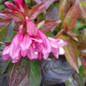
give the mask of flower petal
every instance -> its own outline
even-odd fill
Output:
[[[2,60],[4,61],[8,60],[10,56],[9,55],[9,46],[8,46],[3,50],[2,55]]]
[[[15,63],[19,61],[21,57],[21,52],[20,52],[20,48],[18,48],[17,49],[15,48],[15,52],[12,50],[15,47],[14,45],[12,49],[10,49],[10,51],[11,53],[10,56],[11,56],[12,62]],[[14,52],[11,52],[11,50]]]
[[[54,48],[58,48],[58,45],[59,39],[53,39],[55,38],[48,37],[49,40],[52,47]]]
[[[30,34],[28,35],[35,36],[37,35],[37,28],[35,24],[28,19],[26,17],[27,28],[27,32]]]
[[[59,49],[59,54],[62,55],[66,52],[64,50],[61,46]]]
[[[21,50],[21,56],[23,57],[27,56],[27,55],[29,51],[27,50]]]
[[[29,33],[25,34],[23,39],[20,45],[21,46],[21,50],[25,50],[29,49],[29,45],[30,46],[32,42],[30,36],[27,34]]]
[[[50,54],[45,51],[41,52],[43,53],[43,58],[45,61],[48,57],[49,55]]]
[[[11,43],[14,43],[16,47],[17,46],[21,43],[21,42],[23,39],[23,35],[21,31],[21,29],[14,37]]]
[[[36,42],[42,43],[43,41],[41,39],[34,37],[36,38],[30,38]]]
[[[56,58],[58,59],[59,57],[59,48],[55,48],[53,46],[51,51]]]
[[[38,29],[38,34],[40,38],[40,39],[44,42],[42,43],[44,51],[48,52],[49,54],[51,51],[51,47],[50,42],[46,36],[39,30]]]
[[[67,45],[67,42],[63,41],[62,39],[58,39],[59,41],[58,42],[58,46],[63,47]]]
[[[38,59],[38,54],[37,50],[36,52],[34,48],[30,47],[28,55],[27,55],[30,60]]]

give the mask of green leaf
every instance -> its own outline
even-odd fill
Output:
[[[3,64],[6,66],[2,67],[2,70],[0,72],[2,75],[6,70],[6,69],[8,66],[11,60],[10,58],[7,62],[6,60],[6,64]],[[0,68],[1,70],[1,66]]]
[[[11,75],[10,79],[10,83],[9,86],[18,86],[25,77],[28,71],[29,64],[29,60],[24,58],[25,59],[22,59],[17,63],[14,64]]]
[[[69,79],[65,82],[66,86],[85,86],[85,69],[83,64],[82,64],[79,69],[79,74],[75,72]]]
[[[8,61],[2,61],[2,58],[0,58],[0,75],[2,75],[6,70],[10,62],[10,58]],[[0,45],[0,57],[2,57],[2,51],[5,47],[5,45]]]
[[[13,20],[8,26],[1,29],[0,32],[0,41],[2,41],[3,43],[3,41],[7,42],[11,41],[11,39],[13,35],[14,22]]]
[[[39,65],[37,61],[30,61],[30,74],[29,81],[30,79],[29,84],[28,86],[39,86],[41,79],[40,69]]]
[[[0,76],[5,72],[10,62],[10,58],[8,61],[2,61],[1,57],[0,59]]]
[[[83,22],[77,21],[75,27],[73,28],[78,29],[82,28],[86,25],[82,23]]]

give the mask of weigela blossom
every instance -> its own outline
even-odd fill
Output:
[[[2,58],[4,61],[9,59],[9,57],[11,58],[13,63],[15,63],[19,61],[21,57],[26,57],[26,56],[31,60],[36,59],[40,59],[41,61],[43,55],[43,59],[47,59],[50,53],[52,52],[57,59],[59,57],[57,56],[64,54],[64,50],[63,47],[68,44],[61,39],[56,39],[48,37],[45,36],[44,33],[37,28],[34,23],[32,23],[29,19],[27,22],[28,25],[25,26],[29,26],[27,27],[27,31],[26,34],[23,35],[22,31],[23,27],[21,24],[19,32],[15,35],[15,37],[13,39],[13,40],[10,45],[6,47],[3,51],[2,56]],[[28,30],[29,27],[29,31]],[[35,32],[36,30],[36,34]]]
[[[44,33],[36,27],[36,25],[31,21],[29,19],[25,14],[26,13],[23,13],[25,18],[25,23],[24,23],[25,25],[22,24],[19,29],[19,31],[14,37],[10,45],[6,47],[3,51],[2,56],[3,61],[5,61],[9,59],[10,58],[12,59],[12,63],[20,62],[18,61],[22,58],[20,57],[27,57],[31,60],[37,59],[41,60],[42,59],[46,60],[51,52],[52,53],[53,53],[56,58],[60,57],[59,56],[59,55],[63,55],[65,52],[63,48],[63,47],[67,45],[68,44],[61,39],[55,39],[50,37],[46,37]],[[13,5],[13,8],[12,9],[16,11],[18,11],[20,10],[16,8],[21,8],[22,10],[22,4],[23,0],[15,0],[17,6],[14,6],[11,2],[11,5]],[[10,6],[8,5],[10,5],[8,1],[6,4],[9,9]],[[24,34],[23,31],[25,27],[26,31]]]

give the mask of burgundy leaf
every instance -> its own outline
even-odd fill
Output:
[[[58,83],[59,84],[64,82],[73,74],[74,70],[73,69],[68,63],[64,56],[60,56],[60,58],[59,59],[55,59],[55,58],[51,53],[49,56],[50,60],[45,60],[40,62],[40,65],[42,77],[42,83],[47,85],[43,85],[45,86],[65,86],[63,85],[53,85],[56,84]]]
[[[29,11],[29,15],[27,16],[31,19],[34,19],[42,12],[46,9],[45,3],[41,3],[41,4],[33,8]]]
[[[22,24],[20,23],[15,22],[15,24],[13,30],[18,32],[19,30],[19,26]]]
[[[29,11],[28,7],[25,1],[26,0],[23,0],[23,1],[22,5],[26,14],[27,15],[28,15],[28,11]]]
[[[13,19],[8,18],[10,19],[4,19],[0,20],[0,26],[3,27],[7,26],[12,20]]]
[[[21,61],[15,64],[14,65],[12,70],[11,79],[10,77],[10,82],[9,86],[18,86],[23,79],[24,79],[27,74],[29,64],[29,60],[27,59],[21,59]]]
[[[62,21],[60,20],[45,20],[44,26],[43,26],[42,30],[44,33],[49,31],[51,29],[55,28],[57,25],[58,24]]]
[[[52,4],[55,0],[47,0],[46,6],[46,9]],[[42,4],[40,3],[46,2],[46,0],[34,0],[37,4]]]
[[[52,0],[51,1],[47,1],[40,4],[37,6],[31,9],[29,12],[28,16],[29,16],[30,19],[35,19],[41,12],[44,12],[55,0],[53,0],[53,1]],[[51,2],[52,1],[52,2]]]
[[[0,18],[5,19],[6,18],[10,18],[15,21],[17,22],[21,22],[23,19],[23,15],[21,13],[12,11],[4,10],[6,11],[0,11]]]
[[[16,5],[15,6],[12,2],[8,1],[6,3],[5,1],[5,6],[9,9],[13,10],[14,11],[19,11],[19,10]]]
[[[58,8],[54,6],[55,7],[50,8],[47,13],[46,15],[46,19],[49,20],[54,20],[58,19],[59,11],[59,9]]]

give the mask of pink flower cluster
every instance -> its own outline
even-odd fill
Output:
[[[19,31],[15,36],[12,41],[10,45],[6,47],[3,51],[2,56],[3,61],[5,61],[9,59],[10,58],[12,59],[12,63],[20,62],[18,61],[22,58],[20,57],[26,57],[26,56],[31,60],[37,59],[41,60],[42,58],[46,60],[51,52],[52,53],[53,53],[56,58],[60,57],[58,56],[64,54],[64,50],[63,47],[68,44],[61,39],[55,39],[50,37],[46,37],[43,32],[36,27],[34,23],[29,20],[27,16],[25,16],[26,26],[25,25],[26,30],[27,30],[25,34],[23,34],[23,30],[24,28],[23,24],[20,26]],[[19,8],[22,8],[22,4],[23,0],[15,0],[15,1]],[[7,5],[9,9],[9,5],[12,5],[8,3],[10,2],[5,3],[7,4]],[[14,5],[14,8],[17,9]]]
[[[22,32],[23,25],[20,26],[20,30],[19,31],[15,36],[12,41],[10,45],[6,47],[3,51],[2,58],[4,61],[9,59],[10,58],[11,58],[13,63],[15,63],[19,61],[21,57],[25,57],[26,56],[31,60],[36,59],[40,59],[41,61],[42,57],[43,54],[43,58],[46,59],[47,59],[51,51],[53,53],[56,58],[58,58],[58,56],[64,54],[64,50],[63,47],[68,44],[61,39],[56,39],[48,37],[47,37],[38,29],[36,27],[29,19],[27,22],[27,32],[24,36]]]

